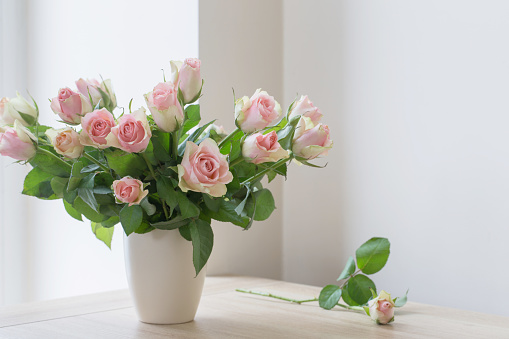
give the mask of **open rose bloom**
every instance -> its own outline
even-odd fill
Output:
[[[230,124],[237,127],[229,131],[213,122],[214,117],[200,109],[199,98],[202,94],[201,60],[189,58],[182,61],[170,61],[171,75],[169,79],[153,79],[153,84],[142,93],[128,93],[134,102],[145,106],[132,111],[130,102],[122,102],[117,108],[117,99],[110,79],[101,81],[83,76],[74,82],[76,89],[64,85],[59,89],[49,89],[48,94],[57,93],[43,111],[56,113],[55,126],[40,125],[38,108],[20,96],[0,99],[0,154],[25,162],[34,167],[30,173],[23,193],[43,199],[64,199],[66,209],[73,218],[93,220],[95,236],[110,245],[112,233],[96,231],[116,226],[127,235],[150,232],[155,229],[176,229],[196,247],[193,258],[196,275],[204,267],[212,250],[212,220],[230,223],[246,230],[270,216],[275,207],[273,198],[263,179],[273,180],[277,175],[285,176],[292,161],[317,167],[308,161],[328,153],[332,146],[329,128],[320,122],[323,113],[304,95],[284,113],[278,101],[267,92],[260,89],[237,100]]]

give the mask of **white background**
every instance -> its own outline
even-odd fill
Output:
[[[509,163],[508,138],[509,48],[506,42],[509,29],[509,3],[502,1],[331,1],[320,0],[245,1],[221,0],[130,3],[101,1],[82,3],[55,1],[28,1],[28,87],[40,103],[81,76],[112,78],[121,106],[136,94],[135,105],[141,105],[141,94],[148,92],[161,78],[160,68],[168,68],[168,61],[198,54],[198,36],[206,87],[202,101],[205,118],[219,117],[225,127],[232,128],[232,85],[238,96],[249,95],[261,86],[287,107],[297,93],[308,95],[324,114],[324,122],[329,124],[335,144],[328,158],[317,162],[329,164],[322,170],[292,166],[287,182],[272,185],[279,207],[274,217],[245,233],[228,224],[215,224],[216,244],[209,267],[210,274],[250,274],[318,285],[333,283],[347,259],[361,243],[373,236],[389,237],[393,251],[385,269],[373,277],[378,286],[400,296],[409,287],[409,300],[492,313],[508,315],[504,302],[509,250],[505,240],[509,237]],[[32,201],[27,246],[29,299],[44,299],[125,287],[119,228],[114,240],[112,253],[92,236],[88,224],[76,222],[66,215],[58,202]],[[45,120],[54,118],[47,106]]]

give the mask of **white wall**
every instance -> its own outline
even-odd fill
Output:
[[[508,132],[509,50],[507,43],[509,3],[505,1],[451,1],[284,1],[284,83],[286,104],[293,98],[296,91],[307,93],[322,110],[333,134],[335,147],[328,158],[329,166],[322,171],[294,168],[284,188],[285,206],[308,206],[305,213],[298,214],[286,207],[284,211],[284,278],[291,281],[321,284],[332,283],[349,255],[364,241],[373,236],[386,236],[392,241],[392,253],[386,268],[374,277],[379,287],[400,295],[409,287],[411,300],[509,316],[504,300],[509,274],[507,270],[509,227],[509,136]],[[307,179],[315,185],[299,185]]]
[[[232,90],[233,86],[237,98],[252,95],[256,89],[261,87],[282,103],[283,99],[282,54],[282,2],[270,0],[257,1],[237,0],[208,0],[200,2],[200,58],[202,62],[202,73],[205,80],[203,96],[200,100],[203,121],[218,119],[217,123],[223,125],[229,131],[234,130],[234,100]],[[269,186],[275,198],[277,209],[267,221],[254,223],[251,229],[247,231],[231,224],[214,222],[215,245],[208,266],[208,275],[227,274],[237,274],[252,275],[273,278],[281,278],[282,266],[281,253],[282,211],[282,181],[275,180]]]
[[[58,0],[44,1],[31,0],[28,7],[28,42],[29,50],[28,69],[29,79],[28,88],[39,103],[42,123],[57,125],[47,99],[56,96],[59,88],[66,86],[75,87],[74,81],[81,77],[103,77],[112,79],[119,105],[127,108],[130,99],[134,97],[133,108],[144,104],[142,95],[150,91],[162,78],[161,67],[169,74],[169,60],[198,55],[198,1],[102,1],[98,0],[83,2]],[[30,220],[30,299],[45,299],[122,288],[126,287],[123,258],[122,227],[116,227],[111,251],[92,235],[89,222],[77,222],[67,215],[63,208],[61,200],[48,202],[33,199],[33,208]]]

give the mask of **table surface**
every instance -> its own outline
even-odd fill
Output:
[[[509,338],[509,317],[496,316],[467,311],[410,302],[402,308],[396,309],[395,322],[386,326],[376,325],[367,315],[338,308],[328,311],[321,309],[316,302],[298,305],[293,303],[260,296],[235,292],[236,287],[301,299],[317,296],[321,288],[317,287],[252,277],[207,277],[202,298],[195,320],[189,323],[176,325],[151,325],[138,321],[127,290],[118,291],[18,305],[0,308],[0,338],[36,338],[40,339],[49,338],[190,338],[400,338]]]

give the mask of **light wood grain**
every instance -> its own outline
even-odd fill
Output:
[[[385,326],[376,325],[365,315],[341,309],[327,311],[318,307],[317,303],[297,305],[288,302],[235,292],[235,288],[253,289],[298,298],[316,297],[321,288],[266,279],[243,277],[208,277],[195,322],[177,325],[151,325],[138,322],[127,291],[121,291],[22,305],[0,309],[0,338],[148,338],[509,338],[509,318],[409,302],[403,309],[396,309],[396,322]]]

